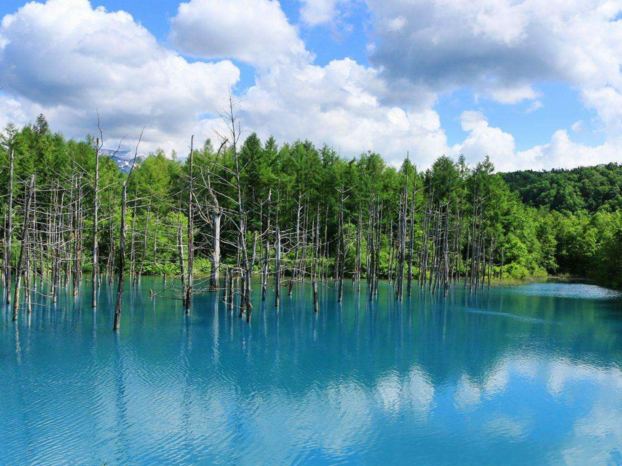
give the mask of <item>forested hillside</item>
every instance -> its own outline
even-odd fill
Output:
[[[541,214],[549,219],[547,228],[554,235],[556,243],[555,266],[553,272],[593,278],[616,287],[622,286],[622,267],[619,260],[622,253],[621,213],[622,205],[622,166],[615,163],[564,170],[555,170],[538,172],[529,170],[500,174],[511,190],[517,193],[524,204],[542,210]]]
[[[588,167],[581,167],[569,170],[534,171],[530,170],[499,174],[512,190],[518,192],[523,202],[527,205],[535,207],[546,207],[559,212],[572,213],[621,210],[622,204],[622,166],[614,163]]]
[[[417,160],[405,161],[399,169],[387,165],[379,154],[365,153],[351,160],[339,156],[329,147],[318,148],[306,140],[284,145],[272,139],[263,142],[254,134],[240,144],[234,127],[230,137],[217,142],[195,140],[193,153],[182,160],[159,151],[138,159],[132,170],[121,171],[93,137],[74,142],[51,132],[44,117],[20,130],[10,127],[3,132],[0,153],[0,199],[3,281],[22,269],[22,254],[35,273],[54,281],[64,274],[78,277],[94,269],[109,280],[121,267],[135,283],[143,273],[181,276],[183,288],[192,292],[192,276],[210,276],[211,285],[229,271],[250,278],[256,272],[265,288],[268,276],[289,277],[289,282],[309,278],[366,279],[371,290],[379,277],[410,289],[411,281],[441,289],[464,280],[475,288],[492,279],[507,278],[519,279],[561,273],[594,278],[612,286],[622,286],[622,218],[618,209],[621,167],[609,166],[543,174],[526,172],[497,175],[487,158],[475,167],[441,156],[429,170],[416,169]]]

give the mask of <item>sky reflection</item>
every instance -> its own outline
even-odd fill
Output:
[[[164,294],[154,300],[148,298],[149,280],[145,279],[142,288],[129,292],[121,332],[117,337],[110,331],[112,290],[102,289],[98,313],[91,311],[88,296],[76,302],[65,296],[54,310],[41,305],[15,325],[5,308],[0,325],[0,455],[7,464],[352,464],[425,464],[436,465],[551,464],[618,464],[622,443],[622,325],[615,312],[621,303],[607,291],[589,290],[588,300],[576,297],[576,285],[534,285],[516,288],[500,288],[471,297],[458,288],[446,299],[417,293],[402,304],[394,302],[386,286],[374,304],[349,287],[340,306],[332,289],[322,291],[320,315],[313,314],[309,287],[299,286],[279,311],[257,301],[251,326],[227,312],[213,295],[197,296],[192,316],[185,318],[179,302]]]

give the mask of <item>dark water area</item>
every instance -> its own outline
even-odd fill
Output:
[[[172,293],[163,292],[161,279],[144,279],[139,287],[127,287],[120,334],[111,332],[114,288],[102,287],[97,312],[90,308],[90,287],[86,283],[79,298],[62,295],[55,309],[38,297],[31,315],[23,313],[15,324],[7,307],[0,310],[0,465],[212,465],[356,464],[361,465],[622,465],[622,298],[618,293],[587,284],[540,284],[494,288],[474,296],[457,286],[446,299],[416,290],[411,298],[395,303],[389,284],[381,284],[378,301],[370,302],[350,284],[340,305],[334,286],[320,287],[320,314],[314,314],[310,285],[295,285],[293,297],[283,297],[280,310],[256,297],[250,325],[229,312],[214,293],[196,295],[191,315],[187,317]]]

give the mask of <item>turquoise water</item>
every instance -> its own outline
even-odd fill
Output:
[[[120,335],[111,333],[114,289],[102,288],[98,312],[92,312],[88,284],[79,300],[62,296],[56,310],[39,304],[15,326],[7,309],[2,309],[0,325],[0,465],[172,465],[217,464],[230,465],[349,464],[372,465],[622,465],[622,299],[615,293],[594,286],[571,284],[542,284],[494,289],[473,297],[456,288],[447,299],[417,293],[400,304],[392,299],[388,285],[382,285],[378,302],[370,303],[349,285],[339,306],[334,288],[321,290],[321,314],[314,315],[309,285],[296,285],[293,298],[284,297],[280,311],[256,301],[251,325],[228,313],[213,294],[196,295],[193,313],[186,318],[178,301],[162,292],[162,282],[144,279],[140,288],[128,288]],[[149,289],[154,289],[157,298],[150,300]]]

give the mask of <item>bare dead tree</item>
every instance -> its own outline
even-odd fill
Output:
[[[194,251],[193,205],[194,179],[193,160],[194,162],[194,135],[191,139],[189,159],[189,179],[187,211],[188,223],[188,234],[187,238],[188,248],[188,266],[186,292],[185,303],[186,314],[190,313],[192,303],[193,283]]]
[[[99,249],[98,238],[99,228],[99,162],[100,140],[99,138],[96,139],[95,156],[95,173],[93,190],[94,194],[93,211],[93,234],[92,257],[92,308],[96,310],[97,304],[99,265],[98,259]]]
[[[15,285],[13,299],[13,321],[17,321],[19,315],[21,287],[24,270],[24,260],[27,253],[29,237],[29,232],[31,209],[31,202],[35,187],[35,174],[32,174],[30,178],[24,209],[24,218],[22,232],[22,238],[19,257],[17,265]]]
[[[11,144],[9,151],[9,178],[8,193],[9,197],[8,202],[8,209],[7,218],[6,237],[5,241],[6,245],[4,264],[4,270],[6,293],[6,304],[9,305],[11,301],[10,294],[12,269],[11,271],[12,248],[13,226],[13,213],[14,191],[14,169],[15,151]]]
[[[144,127],[141,132],[136,146],[134,155],[130,169],[128,174],[122,185],[121,214],[121,220],[119,236],[119,259],[118,270],[117,289],[113,327],[113,331],[118,332],[120,329],[120,325],[122,310],[122,305],[124,281],[125,258],[126,224],[127,196],[127,187],[136,163],[139,148],[144,132]]]

